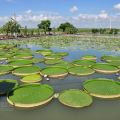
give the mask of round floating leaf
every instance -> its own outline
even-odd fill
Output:
[[[29,59],[33,57],[33,55],[32,54],[28,52],[29,53],[23,52],[21,53],[19,52],[15,54],[14,57],[15,58],[16,58],[20,59],[18,58],[23,59],[21,58],[25,59]]]
[[[32,83],[39,82],[43,79],[42,78],[40,74],[37,74],[33,75],[26,76],[20,80],[23,82],[26,83]]]
[[[66,52],[56,52],[55,54],[60,56],[64,56],[62,57],[67,56],[70,55]]]
[[[33,62],[31,60],[21,59],[19,60],[14,60],[9,62],[8,64],[14,67],[29,66],[32,65]]]
[[[47,60],[54,59],[60,59],[64,58],[60,55],[54,54],[49,55],[45,56],[45,59],[49,59]]]
[[[41,70],[41,75],[44,75],[42,76],[47,75],[48,77],[55,78],[60,78],[65,77],[68,73],[69,72],[65,69],[61,67],[48,67]]]
[[[96,72],[92,69],[87,67],[80,66],[76,66],[76,67],[69,68],[69,70],[68,70],[70,74],[74,75],[83,76],[91,75],[92,74]]]
[[[7,99],[8,103],[17,107],[22,107],[26,108],[35,107],[45,104],[52,100],[54,93],[54,91],[52,87],[48,85],[44,84],[45,85],[39,84],[27,84],[29,85],[24,85],[17,88],[9,94]]]
[[[65,62],[58,63],[53,66],[60,67],[62,67],[66,69],[68,69],[72,67],[74,67],[74,65],[68,62],[64,61]]]
[[[86,60],[96,60],[97,59],[96,56],[92,55],[85,55],[81,57],[81,59]]]
[[[70,89],[72,90],[67,90],[61,93],[60,93],[59,97],[59,101],[63,104],[70,107],[79,108],[89,106],[92,102],[92,97],[88,95],[88,94],[83,91],[75,89]]]
[[[116,67],[120,68],[120,61],[112,61],[108,63],[112,65],[114,66],[118,66]]]
[[[89,67],[93,66],[96,62],[92,60],[77,60],[72,63],[76,66],[84,66]]]
[[[115,66],[105,63],[98,63],[94,65],[93,68],[96,72],[107,74],[113,74],[119,72],[119,68],[118,68]]]
[[[44,58],[33,58],[30,60],[34,63],[40,63],[44,61]]]
[[[11,72],[14,68],[11,66],[5,65],[1,65],[0,68],[0,75],[6,74]]]
[[[107,62],[116,61],[120,61],[120,56],[115,56],[105,55],[101,57],[101,59]]]
[[[64,62],[63,60],[59,59],[51,59],[49,60],[45,60],[45,64],[52,65],[59,63]]]
[[[45,50],[37,50],[36,53],[39,53],[44,56],[49,55],[53,54],[52,53],[52,50],[47,49]]]
[[[40,68],[36,66],[26,66],[22,67],[15,69],[12,73],[15,75],[21,76],[25,76],[33,74],[37,74],[40,73]]]
[[[88,91],[90,95],[101,98],[115,98],[120,97],[120,83],[117,82],[110,79],[102,78],[97,78],[99,79],[94,79],[88,80],[84,82],[84,86],[85,90],[86,90]]]

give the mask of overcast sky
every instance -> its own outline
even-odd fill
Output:
[[[50,19],[52,22],[52,27],[57,27],[60,23],[68,21],[75,25],[77,27],[85,28],[98,27],[110,27],[110,23],[112,27],[120,28],[120,0],[0,0],[0,26],[1,26],[11,18],[14,14],[15,12],[16,16],[16,20],[23,26],[27,25],[29,27],[36,27],[38,23],[42,20]]]

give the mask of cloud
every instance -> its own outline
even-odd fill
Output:
[[[29,9],[24,12],[20,14],[16,14],[16,19],[23,27],[27,25],[29,27],[37,27],[37,23],[38,25],[42,19],[43,20],[50,19],[52,23],[52,26],[50,27],[58,27],[61,23],[66,22],[70,22],[76,26],[76,27],[87,28],[99,27],[101,28],[108,27],[110,26],[110,22],[109,15],[105,10],[100,11],[100,13],[96,14],[84,14],[82,13],[77,15],[65,16],[59,14],[59,13],[47,11],[33,11],[30,9]],[[112,27],[120,28],[120,14],[116,14],[113,16],[111,16]],[[9,19],[10,21],[10,16],[0,16],[0,26],[1,26],[6,23]]]
[[[114,8],[117,10],[120,10],[120,3],[119,3],[115,5],[114,4]]]
[[[77,6],[72,6],[74,7],[70,8],[70,12],[73,13],[77,12],[79,10]]]
[[[27,14],[32,14],[32,10],[30,9],[24,12]]]
[[[104,19],[105,19],[109,18],[108,13],[104,10],[102,10],[98,16],[99,18]]]

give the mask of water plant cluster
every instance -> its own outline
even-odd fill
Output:
[[[49,38],[45,37],[42,41],[38,40],[28,41],[29,40],[18,41],[14,40],[11,42],[1,41],[0,48],[0,75],[13,74],[11,75],[19,76],[21,82],[19,85],[17,80],[5,79],[0,79],[0,95],[7,95],[7,99],[8,103],[14,106],[27,108],[32,107],[36,107],[47,103],[56,98],[63,104],[70,107],[77,108],[83,107],[91,105],[93,101],[93,97],[103,98],[105,99],[112,98],[116,98],[120,97],[120,82],[111,79],[105,78],[98,78],[87,80],[83,83],[83,90],[77,89],[70,89],[56,93],[53,87],[47,84],[39,83],[44,80],[49,81],[53,79],[62,80],[66,77],[70,75],[81,77],[88,76],[92,75],[96,73],[105,74],[109,75],[114,74],[118,75],[118,80],[120,79],[119,75],[120,69],[120,56],[104,55],[101,58],[101,62],[96,61],[98,58],[94,55],[84,55],[78,59],[70,62],[66,61],[64,58],[70,54],[66,52],[56,52],[49,48],[49,49],[45,47],[44,49],[32,50],[27,47],[21,47],[22,44],[27,45],[27,41],[30,44],[35,44],[40,45],[44,40]],[[40,66],[36,63],[42,63],[46,66]],[[36,54],[42,56],[39,58],[34,57]],[[73,41],[72,35],[69,43]],[[104,45],[108,43],[106,40]],[[88,41],[92,41],[90,38]],[[85,41],[80,40],[84,43]],[[68,44],[66,38],[66,43]],[[51,45],[52,43],[50,39]],[[96,39],[96,43],[98,42]]]

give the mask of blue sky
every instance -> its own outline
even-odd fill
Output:
[[[17,20],[23,25],[26,25],[28,22],[28,26],[33,27],[34,27],[43,19],[51,19],[52,22],[53,20],[53,26],[57,26],[62,22],[68,21],[73,23],[75,26],[82,27],[100,27],[100,24],[102,24],[101,26],[105,27],[109,27],[109,19],[112,19],[113,27],[120,27],[120,25],[118,26],[120,19],[120,0],[0,0],[0,6],[1,4],[0,11],[0,26],[5,23],[4,22],[8,21],[9,17],[13,15],[13,14],[15,10]],[[93,24],[93,20],[95,21]]]

